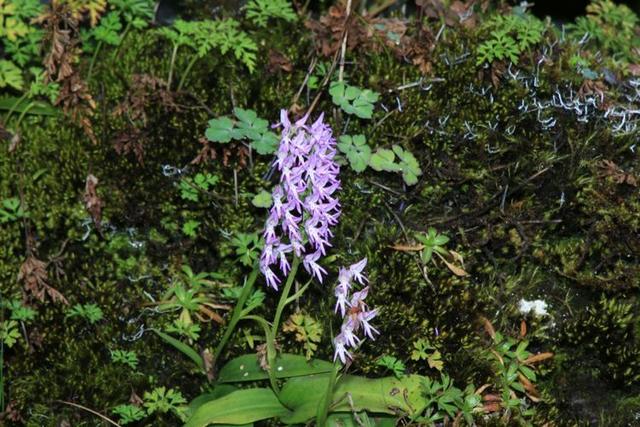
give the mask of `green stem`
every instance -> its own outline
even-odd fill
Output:
[[[26,92],[14,103],[7,114],[6,118],[5,119],[5,124],[7,124],[8,125],[10,117],[11,117],[13,113],[20,104],[27,98],[29,93],[27,92]]]
[[[112,57],[113,59],[117,58],[119,54],[123,43],[130,30],[131,26],[131,21],[129,21],[126,26],[124,30],[120,39],[120,42],[116,48],[114,52]]]
[[[181,90],[185,82],[187,76],[190,72],[193,66],[199,58],[195,54],[187,66],[181,78],[177,88],[177,92]]]
[[[280,391],[275,380],[276,358],[277,354],[275,345],[282,313],[287,304],[288,296],[291,290],[298,269],[300,264],[300,259],[295,256],[283,290],[281,294],[271,328],[271,333],[266,336],[267,352],[267,357],[269,368],[269,374],[275,394],[279,395]]]
[[[97,45],[91,60],[90,64],[87,79],[86,79],[88,83],[91,79],[93,70],[97,56],[102,46],[102,42],[100,40]]]
[[[172,81],[173,74],[175,63],[176,58],[179,45],[178,43],[175,43],[173,49],[170,62],[170,66],[169,73],[167,81],[167,88],[170,89]]]
[[[325,394],[320,406],[318,407],[316,419],[316,427],[325,427],[329,410],[332,400],[334,388],[336,383],[338,374],[341,366],[338,362],[334,362],[334,365]]]
[[[287,300],[297,272],[298,268],[300,264],[300,259],[297,257],[295,257],[292,264],[285,286],[281,294],[272,325],[272,329],[274,333],[274,339],[277,334],[279,327],[279,325],[283,311],[288,302]]]
[[[234,308],[230,321],[220,342],[214,351],[213,358],[214,363],[217,363],[219,356],[226,345],[238,322],[241,319],[244,306],[251,293],[259,272],[259,268],[255,265],[251,274],[243,286],[241,294],[235,307]]]
[[[274,334],[266,320],[259,316],[253,315],[249,315],[247,316],[243,316],[242,319],[250,320],[254,320],[263,327],[265,333],[267,349],[267,358],[269,361],[269,366],[275,366],[275,357],[270,357],[276,354],[275,345]],[[268,372],[269,379],[272,389],[278,396],[280,392],[277,382],[276,374],[274,369],[269,369]]]
[[[16,129],[18,129],[21,122],[25,115],[27,114],[29,110],[35,106],[35,102],[32,101],[27,105],[19,117],[17,122],[16,125]]]

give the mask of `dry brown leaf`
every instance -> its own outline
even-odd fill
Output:
[[[423,250],[425,246],[421,244],[414,245],[402,244],[396,244],[388,246],[388,247],[397,251],[408,252],[414,252]]]
[[[526,320],[521,320],[520,329],[520,337],[523,338],[526,336],[527,332],[527,325],[525,321]]]
[[[60,302],[68,305],[66,298],[57,290],[48,284],[47,264],[37,258],[33,255],[29,255],[20,268],[18,276],[18,280],[24,282],[24,288],[27,294],[39,301],[43,303],[47,295],[50,297],[53,302]]]
[[[102,209],[104,205],[104,203],[97,193],[98,179],[94,175],[90,174],[86,177],[85,192],[83,198],[85,205],[85,207],[91,216],[96,229],[100,232],[101,228]]]
[[[551,352],[543,352],[545,353],[541,353],[534,355],[531,356],[522,362],[525,364],[530,365],[549,359],[555,355]]]
[[[495,339],[496,333],[494,328],[492,324],[487,318],[483,316],[479,316],[479,319],[483,326],[485,330],[492,339]]]
[[[456,276],[460,277],[464,277],[470,275],[465,270],[447,261],[446,259],[442,258],[442,260],[452,273],[453,272]]]

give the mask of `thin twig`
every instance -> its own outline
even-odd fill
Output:
[[[317,64],[317,57],[314,57],[311,62],[309,66],[308,71],[299,89],[295,95],[291,103],[291,108],[290,106],[289,111],[292,111],[303,91],[308,82],[308,81],[314,70]]]
[[[348,27],[347,27],[349,20],[351,12],[351,8],[352,0],[347,1],[345,22],[344,33],[342,40],[340,61],[340,65],[338,78],[339,82],[343,82],[345,60],[346,50],[348,35]]]
[[[91,413],[99,417],[105,421],[117,427],[121,427],[121,425],[112,420],[105,416],[91,409],[81,405],[71,402],[59,400],[55,400],[55,402],[56,402],[76,407]]]

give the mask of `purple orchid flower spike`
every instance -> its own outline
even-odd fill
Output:
[[[362,285],[369,280],[362,273],[367,262],[366,258],[348,267],[339,269],[338,282],[335,288],[336,304],[335,311],[340,310],[341,315],[344,319],[341,328],[341,332],[334,340],[335,353],[334,360],[340,359],[343,364],[352,357],[347,348],[357,348],[365,338],[358,337],[357,333],[362,330],[366,338],[375,339],[375,335],[379,335],[379,331],[372,326],[370,321],[378,315],[377,309],[370,309],[365,301],[369,292],[369,286],[351,294],[354,280]]]
[[[330,228],[337,224],[340,213],[340,204],[334,193],[340,188],[339,167],[334,159],[336,152],[336,142],[333,137],[331,128],[325,123],[323,113],[311,126],[307,125],[308,114],[293,123],[289,119],[286,110],[281,110],[280,123],[273,127],[282,127],[282,133],[275,164],[280,173],[280,181],[273,191],[273,204],[265,226],[264,237],[266,243],[260,258],[260,269],[265,277],[267,285],[277,290],[281,280],[272,268],[272,264],[278,264],[277,269],[282,276],[288,274],[291,267],[286,255],[292,252],[297,257],[302,258],[304,268],[321,283],[328,272],[318,264],[319,259],[324,256],[331,245],[330,241],[333,236]]]

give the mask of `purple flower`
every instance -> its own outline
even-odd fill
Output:
[[[334,193],[341,187],[338,177],[339,167],[334,160],[336,152],[336,143],[330,127],[324,123],[322,114],[313,124],[307,125],[308,115],[292,124],[288,118],[286,110],[282,110],[279,126],[283,128],[275,164],[280,173],[280,181],[273,191],[273,204],[265,226],[264,237],[266,243],[260,258],[260,268],[266,279],[268,285],[276,289],[281,278],[270,268],[274,263],[279,262],[279,272],[285,276],[291,268],[285,254],[293,252],[296,257],[303,257],[303,265],[308,272],[322,282],[327,273],[317,262],[326,252],[333,235],[330,228],[337,224],[340,213],[340,204]]]
[[[368,286],[350,295],[353,285],[354,280],[362,285],[368,279],[362,274],[368,259],[364,259],[348,268],[342,268],[339,270],[338,283],[335,288],[336,304],[335,311],[340,310],[341,315],[344,319],[341,328],[341,332],[334,340],[335,351],[334,358],[334,362],[338,357],[344,365],[347,358],[351,359],[351,354],[346,350],[350,347],[355,348],[361,343],[364,338],[359,338],[357,334],[361,329],[365,336],[371,339],[379,333],[369,322],[378,315],[377,309],[370,309],[365,301],[369,291]]]

